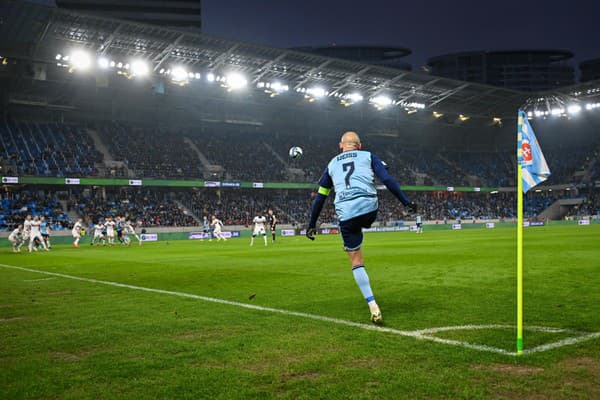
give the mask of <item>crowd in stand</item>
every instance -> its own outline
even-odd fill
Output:
[[[91,138],[83,132],[84,128],[77,126],[53,123],[14,122],[9,121],[0,121],[0,161],[4,160],[8,167],[6,174],[11,175],[28,175],[62,177],[67,176],[95,176],[98,171],[93,164],[101,162],[103,158],[101,154],[94,146]]]
[[[123,216],[130,220],[135,221],[138,226],[143,227],[172,226],[193,226],[199,224],[195,217],[182,207],[169,193],[162,191],[123,188],[115,192],[106,192],[102,190],[91,189],[71,194],[68,198],[67,206],[69,211],[74,209],[87,223],[95,223],[107,216]]]
[[[55,193],[41,190],[7,191],[0,194],[0,230],[5,230],[14,229],[17,225],[22,224],[27,215],[38,216],[45,216],[47,220],[51,222],[50,229],[55,230],[67,229],[72,222],[69,217],[65,214],[58,197]]]
[[[258,213],[273,209],[281,224],[305,225],[310,215],[313,192],[305,190],[216,189],[212,188],[171,190],[167,189],[130,188],[108,189],[90,187],[58,192],[39,190],[4,191],[0,200],[0,230],[8,230],[23,222],[26,215],[44,215],[51,222],[53,230],[68,229],[73,222],[66,213],[76,214],[89,224],[95,223],[107,216],[124,216],[142,228],[165,226],[199,226],[204,216],[215,215],[227,225],[238,225],[249,226]],[[408,192],[409,197],[419,205],[419,214],[425,220],[447,223],[459,220],[463,221],[496,219],[509,220],[516,218],[516,201],[514,192],[485,193],[440,191],[436,192]],[[600,215],[600,192],[591,189],[584,192],[571,191],[539,192],[532,191],[525,197],[524,212],[525,218],[536,218],[541,212],[558,199],[573,197],[583,199],[583,203],[570,209],[569,216],[576,217],[591,215]],[[414,220],[416,215],[407,214],[405,209],[388,191],[382,191],[380,197],[378,221],[385,224],[405,220]],[[332,199],[328,199],[320,217],[321,223],[336,223],[336,218]],[[64,210],[59,199],[63,200],[66,206]]]
[[[111,154],[116,161],[123,161],[136,177],[159,178],[200,178],[203,174],[203,169],[197,155],[184,141],[184,137],[178,132],[165,131],[153,128],[135,128],[120,124],[114,124],[99,126],[97,130],[109,149]]]
[[[221,166],[223,171],[215,176],[215,180],[274,182],[278,181],[317,182],[329,160],[338,152],[337,137],[324,138],[291,132],[282,133],[248,131],[224,132],[217,134],[187,129],[167,129],[134,127],[123,123],[111,123],[94,126],[114,160],[123,162],[126,168],[106,168],[107,177],[127,176],[127,168],[133,176],[140,178],[204,179],[209,177],[206,164]],[[365,136],[363,140],[365,149],[373,151],[390,165],[390,171],[402,185],[476,186],[489,187],[515,186],[515,161],[512,149],[499,148],[483,151],[448,149],[442,146],[406,146],[397,139]],[[55,176],[95,176],[98,172],[94,165],[104,159],[83,127],[53,123],[12,122],[4,121],[0,123],[0,164],[8,167],[7,171],[16,175]],[[547,184],[577,183],[580,178],[574,177],[574,173],[584,170],[598,155],[597,142],[587,144],[548,146],[543,149],[553,174]],[[290,160],[286,153],[292,145],[304,148],[304,157],[299,160]],[[600,161],[589,170],[593,179],[600,180]],[[200,156],[184,138],[189,138],[206,159],[202,160]]]

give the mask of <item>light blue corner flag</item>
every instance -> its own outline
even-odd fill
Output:
[[[524,111],[520,109],[518,113],[518,138],[517,157],[522,170],[522,180],[523,192],[525,193],[535,186],[543,182],[549,178],[551,173],[536,137]]]

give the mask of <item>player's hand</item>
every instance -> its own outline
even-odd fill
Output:
[[[410,203],[406,205],[407,210],[411,213],[416,213],[417,211],[417,204],[413,201],[410,202]]]
[[[306,231],[306,237],[312,241],[316,240],[315,239],[314,234],[315,236],[316,230],[314,227],[308,227]]]

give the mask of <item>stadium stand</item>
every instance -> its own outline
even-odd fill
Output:
[[[71,176],[93,176],[98,173],[93,163],[102,162],[102,156],[94,147],[91,140],[80,127],[55,123],[44,123],[1,121],[0,126],[0,157],[5,159],[16,174],[23,175],[52,176],[58,177]]]
[[[176,202],[168,192],[156,190],[128,189],[123,188],[115,192],[105,192],[103,189],[91,189],[72,193],[69,199],[68,206],[73,209],[88,223],[95,223],[107,216],[125,216],[134,221],[141,227],[174,226],[193,226],[198,225],[198,221]]]
[[[65,213],[55,193],[41,190],[31,191],[24,190],[15,192],[5,191],[0,197],[0,231],[6,231],[14,229],[17,225],[22,224],[27,215],[37,216],[45,216],[51,224],[50,226],[52,230],[58,230],[67,229],[71,226],[72,222],[71,218]]]
[[[184,142],[182,133],[177,130],[163,130],[152,128],[132,127],[124,124],[115,123],[99,126],[98,131],[108,147],[115,160],[122,161],[136,176],[150,178],[197,178],[203,175],[202,168],[197,156],[192,152]]]

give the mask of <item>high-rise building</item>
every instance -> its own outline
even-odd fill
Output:
[[[581,72],[581,82],[583,82],[600,79],[600,58],[597,59],[587,60],[580,63],[579,67]]]
[[[431,73],[438,76],[531,92],[548,90],[563,86],[571,85],[575,83],[574,67],[567,62],[574,56],[572,52],[560,50],[510,50],[506,51],[479,51],[455,53],[430,58],[427,63],[431,68]]]
[[[201,0],[56,0],[57,6],[60,8],[68,9],[80,12],[91,13],[106,17],[130,20],[138,22],[170,27],[174,27],[201,31]]]

